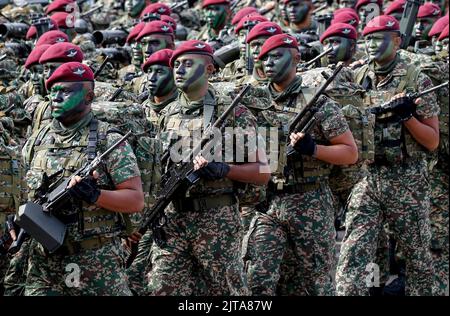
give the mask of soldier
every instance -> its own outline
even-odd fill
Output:
[[[443,30],[449,23],[449,16],[447,15],[443,17],[442,17],[435,22],[429,32],[428,35],[431,40],[434,50],[435,55],[439,55],[442,50],[442,46],[441,48],[439,44],[438,46],[438,39]]]
[[[163,49],[174,49],[174,36],[173,29],[166,22],[160,21],[152,21],[147,23],[139,34],[136,38],[136,41],[140,42],[143,48],[144,60],[150,57],[153,53]],[[138,95],[144,92],[146,83],[146,76],[141,75],[131,80],[130,84],[129,84],[131,91]]]
[[[405,6],[406,6],[406,0],[396,0],[391,3],[390,4],[384,12],[385,15],[389,15],[394,17],[395,18],[399,21],[401,20]]]
[[[170,65],[170,61],[173,51],[169,49],[162,49],[152,54],[147,60],[141,69],[148,75],[148,82],[147,87],[149,91],[149,97],[142,105],[145,111],[147,119],[151,124],[152,129],[149,132],[151,138],[155,138],[154,146],[160,146],[159,139],[159,130],[164,118],[164,108],[178,97],[178,91],[175,85],[172,68]],[[152,267],[150,250],[153,242],[152,231],[149,229],[139,242],[138,253],[132,265],[128,268],[127,272],[130,282],[130,288],[139,295],[149,294],[145,292],[146,278]],[[160,175],[153,175],[154,180],[152,184],[155,188],[149,188],[150,193],[155,191],[159,181]],[[152,205],[146,205],[147,208]],[[144,211],[144,219],[145,217],[145,209]],[[155,171],[160,173],[160,170]]]
[[[425,49],[430,46],[429,36],[428,35],[433,25],[441,16],[441,11],[438,5],[428,2],[421,6],[420,7],[417,16],[417,22],[415,26],[415,41],[414,50],[418,53],[421,49],[429,54],[433,54],[435,52],[431,49]]]
[[[269,89],[272,99],[272,106],[261,113],[266,119],[265,126],[278,128],[280,144],[275,161],[277,165],[272,171],[272,176],[268,188],[268,212],[255,215],[256,225],[253,231],[249,230],[250,238],[254,244],[256,256],[255,262],[251,262],[248,269],[249,285],[253,295],[275,295],[280,275],[280,267],[287,250],[291,247],[296,260],[299,279],[293,280],[293,286],[286,295],[333,295],[332,272],[334,257],[334,216],[332,196],[327,183],[327,177],[332,164],[353,164],[357,158],[357,150],[354,140],[339,106],[329,98],[322,96],[314,106],[317,111],[316,118],[317,122],[311,133],[287,135],[285,131],[291,118],[305,107],[307,99],[311,97],[311,91],[302,85],[302,77],[296,75],[297,64],[300,60],[297,41],[291,35],[281,34],[271,37],[265,42],[258,57],[263,62],[265,73],[269,80]],[[296,153],[286,158],[288,137]]]
[[[228,0],[203,0],[202,4],[202,8],[205,12],[206,24],[207,25],[203,26],[199,33],[192,36],[188,36],[189,39],[194,37],[199,40],[210,42],[219,41],[218,45],[220,46],[227,43],[220,43],[220,34],[222,30],[226,27],[229,22],[230,16],[230,4]]]
[[[127,29],[137,24],[139,18],[142,12],[148,3],[152,3],[148,0],[126,0],[124,5],[126,14],[111,23],[111,26],[116,27],[114,26],[119,26],[123,27]]]
[[[150,22],[156,20],[161,20],[161,16],[165,15],[170,16],[171,12],[171,10],[168,5],[167,5],[163,3],[151,3],[142,11],[141,16],[141,20],[146,22]]]
[[[132,54],[132,63],[129,65],[122,68],[118,71],[118,76],[120,80],[127,81],[132,80],[134,77],[139,76],[141,71],[141,67],[144,61],[144,55],[142,50],[142,46],[140,42],[136,41],[136,38],[143,29],[146,23],[144,22],[140,22],[132,28],[127,38],[126,43],[131,46]]]
[[[315,26],[312,19],[313,3],[309,0],[282,0],[286,12],[287,18],[289,22],[289,27],[294,33],[298,33],[305,32],[309,30],[313,30]]]
[[[334,49],[331,52],[327,54],[329,64],[336,64],[339,62],[343,62],[347,66],[353,61],[353,57],[356,51],[357,30],[351,25],[343,23],[334,23],[322,34],[320,40],[325,50],[329,49],[330,47]]]
[[[193,278],[193,273],[197,268],[204,283],[203,295],[242,295],[247,294],[246,280],[243,271],[243,263],[239,251],[242,235],[238,206],[233,187],[238,182],[264,184],[268,179],[268,175],[259,171],[266,165],[264,152],[253,147],[246,140],[244,146],[250,146],[247,153],[254,153],[255,162],[250,162],[245,153],[243,163],[231,164],[223,162],[209,162],[202,156],[195,157],[194,162],[196,173],[200,178],[199,182],[188,190],[185,194],[172,201],[173,207],[166,210],[167,224],[162,228],[165,236],[164,241],[158,245],[154,243],[152,249],[152,270],[149,276],[149,288],[152,295],[180,295],[199,294],[199,288]],[[212,56],[213,50],[209,45],[200,41],[192,40],[185,42],[176,49],[171,59],[171,63],[174,67],[175,82],[181,92],[177,100],[170,104],[161,134],[165,148],[170,148],[168,142],[177,140],[181,135],[184,142],[190,142],[190,131],[198,133],[202,126],[206,126],[218,116],[230,100],[222,96],[208,85],[208,79],[214,70]],[[248,138],[257,137],[252,130],[256,127],[254,118],[244,106],[237,106],[224,125],[229,127],[248,129]],[[229,130],[224,137],[234,139],[236,135],[229,135]],[[246,148],[239,152],[247,152]]]
[[[239,22],[235,28],[235,34],[237,35],[239,43],[240,57],[238,60],[234,61],[226,66],[222,71],[221,76],[223,80],[228,81],[232,79],[241,79],[245,74],[251,75],[253,71],[252,57],[250,54],[249,46],[246,42],[246,38],[248,33],[253,27],[259,23],[267,21],[265,17],[258,15],[251,15],[246,17],[245,17]]]
[[[78,46],[68,43],[63,42],[52,45],[40,56],[39,63],[44,67],[44,79],[47,80],[54,72],[58,67],[67,62],[75,61],[78,62],[83,62],[83,54]],[[44,100],[37,105],[33,114],[33,118],[31,130],[34,132],[46,125],[51,121],[51,98],[44,98]],[[45,34],[51,33],[49,31]]]
[[[382,13],[383,0],[358,0],[355,7],[360,17],[360,27],[359,31],[362,31],[365,27],[368,21]]]
[[[437,115],[439,111],[434,94],[429,94],[415,102],[403,97],[405,92],[421,91],[432,86],[430,78],[421,72],[413,65],[409,65],[397,54],[401,41],[399,30],[399,23],[394,17],[383,15],[375,18],[368,23],[363,32],[366,40],[369,57],[373,61],[357,70],[356,81],[368,90],[367,107],[376,108],[385,102],[396,99],[391,111],[394,115],[378,114],[375,126],[375,162],[369,165],[369,174],[356,184],[349,199],[346,221],[346,231],[339,259],[336,277],[337,295],[359,295],[368,294],[368,288],[377,284],[378,280],[372,280],[370,273],[376,268],[373,263],[378,238],[385,222],[393,227],[395,236],[404,252],[407,269],[407,293],[413,295],[431,295],[434,271],[430,249],[429,196],[428,172],[425,159],[427,150],[431,151],[437,148],[439,140],[438,121]]]
[[[121,249],[117,237],[123,228],[121,222],[122,214],[138,212],[143,208],[143,195],[139,170],[132,150],[129,143],[125,142],[106,158],[105,165],[86,178],[72,177],[69,186],[72,204],[53,214],[67,225],[67,235],[63,246],[50,255],[37,241],[32,241],[30,254],[28,276],[25,295],[130,295],[122,264]],[[46,87],[52,97],[52,123],[40,129],[24,147],[25,160],[30,169],[26,177],[30,191],[29,197],[32,201],[44,173],[51,175],[61,169],[65,170],[64,177],[70,177],[73,172],[94,158],[97,153],[103,152],[120,138],[108,125],[97,120],[91,112],[90,105],[94,97],[94,77],[89,67],[76,62],[69,62],[59,67],[46,81]],[[66,280],[66,268],[68,264],[77,264],[80,272],[78,287],[69,286]],[[42,159],[52,161],[51,165],[41,163]],[[88,138],[97,140],[88,142]]]

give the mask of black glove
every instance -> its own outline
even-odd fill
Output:
[[[226,177],[230,170],[230,166],[228,164],[220,162],[210,162],[204,167],[196,171],[197,175],[202,178],[209,180],[217,180]]]
[[[316,148],[316,143],[310,134],[305,134],[305,136],[301,139],[295,143],[294,148],[298,153],[302,155],[313,156],[315,152]]]
[[[100,195],[100,190],[97,185],[97,181],[92,176],[88,176],[88,177],[79,182],[69,189],[69,192],[72,198],[84,201],[88,203],[93,204],[97,201]]]
[[[392,111],[399,117],[402,122],[409,120],[412,117],[415,110],[415,106],[414,102],[411,98],[407,97],[401,97],[399,98],[394,100],[391,105],[392,107]]]

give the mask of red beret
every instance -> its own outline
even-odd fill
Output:
[[[356,6],[356,10],[359,10],[360,7],[366,5],[371,4],[369,3],[374,3],[378,4],[378,5],[380,9],[382,8],[383,0],[358,0]]]
[[[441,15],[441,11],[440,7],[436,4],[431,2],[428,2],[423,5],[419,7],[419,12],[418,10],[417,18],[436,17],[440,17]]]
[[[346,23],[352,25],[353,27],[357,27],[359,23],[359,18],[358,14],[354,11],[347,10],[345,11],[340,11],[339,13],[335,13],[333,18],[331,22],[331,24],[340,23]]]
[[[438,39],[440,41],[444,39],[449,37],[449,25],[447,25],[443,30],[440,35]]]
[[[150,66],[156,64],[165,66],[170,67],[172,68],[170,64],[170,60],[172,56],[174,51],[170,49],[163,49],[158,51],[157,51],[152,54],[151,55],[142,66],[143,71],[146,72]]]
[[[399,12],[403,12],[406,4],[406,0],[395,0],[390,4],[384,12],[384,14],[389,15],[393,13]]]
[[[26,39],[30,39],[34,38],[37,34],[37,30],[35,26],[33,25],[31,25],[26,35]],[[53,18],[50,18],[51,22],[51,26],[49,30],[59,30],[58,26],[56,22]]]
[[[387,15],[381,15],[376,17],[369,21],[363,31],[363,35],[365,36],[371,33],[377,32],[388,31],[398,31],[400,30],[400,26],[398,21],[395,17]]]
[[[144,22],[140,22],[132,28],[127,38],[126,42],[129,43],[133,42],[139,34],[143,29],[146,23]]]
[[[145,15],[155,13],[161,15],[169,15],[171,14],[171,10],[170,7],[163,3],[152,3],[145,7],[141,14],[141,18]]]
[[[295,37],[292,36],[287,34],[279,34],[271,37],[265,42],[261,48],[261,51],[259,55],[258,54],[258,59],[260,59],[269,52],[274,49],[279,47],[294,48],[298,49],[298,43]]]
[[[281,28],[278,24],[277,24],[273,22],[261,22],[251,29],[246,39],[246,42],[249,43],[253,40],[261,36],[271,36],[284,33],[283,32]]]
[[[175,33],[175,31],[177,26],[177,22],[170,16],[166,15],[162,15],[161,17],[161,21],[163,21],[167,23],[171,26]]]
[[[171,26],[165,22],[158,20],[154,21],[153,21],[146,23],[146,24],[142,30],[138,35],[136,38],[136,41],[140,41],[143,37],[153,34],[160,34],[174,36],[173,32],[174,32]]]
[[[436,35],[439,35],[448,24],[449,26],[449,17],[447,14],[446,16],[439,18],[433,25],[428,34],[429,37],[432,37]]]
[[[77,62],[69,62],[63,64],[57,68],[51,76],[46,80],[45,84],[48,91],[54,83],[59,82],[74,82],[89,81],[94,82],[94,74],[90,67],[84,64]]]
[[[71,61],[82,62],[83,60],[83,54],[81,50],[77,45],[70,43],[62,42],[64,43],[57,43],[50,46],[41,57],[39,61],[42,64],[50,62],[73,62]]]
[[[33,49],[27,58],[25,63],[24,65],[26,69],[30,69],[33,65],[39,64],[39,60],[42,55],[51,45],[49,44],[45,44],[38,46]]]
[[[250,23],[254,26],[259,23],[268,21],[269,20],[265,17],[260,15],[251,15],[246,17],[245,17],[239,21],[239,22],[235,28],[235,34],[238,34],[240,30],[244,28],[249,23]]]
[[[176,48],[170,60],[170,66],[173,67],[175,60],[180,56],[186,54],[196,54],[207,55],[212,57],[213,55],[213,51],[212,47],[208,44],[202,41],[198,40],[189,40],[184,42]]]
[[[225,4],[229,5],[230,4],[229,0],[203,0],[202,7],[203,8],[204,8],[210,5],[214,5]]]
[[[75,16],[70,14],[66,12],[56,12],[56,13],[52,15],[52,20],[54,20],[56,24],[59,28],[63,28],[65,29],[74,27],[75,20]]]
[[[35,46],[38,46],[44,44],[53,44],[61,42],[69,42],[69,38],[68,37],[64,32],[57,30],[53,30],[45,33],[38,39]]]
[[[75,0],[56,0],[49,4],[45,11],[47,15],[55,11],[59,11],[64,12],[66,11],[66,7],[64,7],[68,4],[75,2]]]
[[[253,13],[257,13],[258,15],[258,10],[254,7],[245,7],[241,9],[240,9],[234,16],[231,22],[232,25],[236,25],[244,17]]]
[[[343,23],[337,23],[333,24],[329,27],[325,31],[320,38],[320,42],[323,42],[326,38],[334,36],[337,36],[355,40],[357,39],[357,32],[355,28],[352,25]]]

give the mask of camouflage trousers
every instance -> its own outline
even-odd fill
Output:
[[[243,269],[243,263],[240,253],[240,247],[242,239],[242,229],[239,211],[237,205],[202,210],[197,212],[191,211],[167,211],[168,221],[164,229],[166,240],[162,245],[152,244],[152,269],[148,276],[147,292],[153,295],[248,295],[246,278]]]
[[[272,198],[267,213],[258,213],[255,217],[247,236],[251,257],[247,264],[247,271],[249,286],[253,295],[277,295],[277,290],[285,295],[333,295],[332,270],[335,264],[334,253],[335,238],[334,217],[332,194],[327,184],[322,183],[320,188],[303,193],[277,195]],[[279,280],[284,280],[290,284],[279,284]],[[293,276],[289,276],[289,271],[296,271]],[[243,253],[245,252],[244,247],[248,247],[243,243]]]
[[[430,180],[431,194],[430,198],[431,204],[430,217],[432,237],[431,242],[431,248],[436,276],[435,291],[434,295],[444,296],[448,290],[449,274],[449,195],[449,179],[448,170],[443,170],[437,165],[430,174]]]
[[[418,161],[405,164],[399,164],[392,166],[371,166],[369,175],[356,184],[351,194],[347,212],[346,225],[346,231],[341,250],[336,275],[337,295],[368,295],[368,288],[377,285],[377,268],[374,262],[379,243],[380,233],[386,221],[392,227],[394,235],[405,256],[407,269],[407,278],[406,291],[407,295],[431,295],[434,272],[430,249],[430,241],[431,235],[429,217],[430,204],[429,199],[429,187],[427,167],[425,161]]]
[[[151,263],[151,251],[153,240],[153,234],[151,230],[148,230],[143,236],[138,245],[138,253],[131,266],[127,269],[127,273],[129,280],[129,284],[130,288],[136,295],[140,296],[149,295],[144,290],[146,282],[145,280],[147,275],[150,271],[152,266]]]
[[[118,240],[104,245],[98,249],[84,250],[77,254],[64,256],[59,254],[47,255],[41,245],[33,240],[30,246],[30,252],[29,267],[25,291],[25,296],[60,296],[64,295],[73,296],[89,295],[90,296],[131,296],[132,294],[128,286],[128,282],[125,270],[123,249]]]
[[[24,295],[27,276],[28,268],[28,263],[31,240],[27,238],[22,244],[19,251],[13,255],[9,263],[9,265],[5,275],[4,283],[5,291],[4,296],[22,296]]]

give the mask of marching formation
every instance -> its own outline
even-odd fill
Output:
[[[277,296],[357,296],[448,295],[449,253],[449,202],[448,198],[449,32],[448,0],[162,0],[83,0],[0,1],[0,296],[94,295],[115,296]]]

